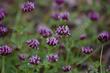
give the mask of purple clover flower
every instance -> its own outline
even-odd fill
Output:
[[[62,68],[64,72],[68,72],[71,71],[71,66],[69,65],[65,66],[62,67],[64,68]]]
[[[4,55],[2,56],[8,55],[12,53],[12,48],[7,45],[4,45],[0,47],[0,55]]]
[[[58,58],[58,54],[51,54],[47,56],[48,61],[51,62],[57,62],[59,57]]]
[[[77,67],[82,70],[86,70],[88,68],[88,64],[86,63],[81,63],[83,64],[78,64]]]
[[[6,15],[6,11],[2,8],[0,8],[0,21],[4,19]]]
[[[55,37],[49,37],[51,38],[47,38],[47,44],[51,46],[56,46],[58,44],[59,40]]]
[[[100,14],[94,11],[92,11],[88,13],[88,17],[92,20],[95,21],[99,20],[100,15],[98,15]]]
[[[65,11],[65,12],[60,13],[60,19],[65,20],[69,20],[69,12]]]
[[[47,27],[43,25],[41,25],[37,28],[39,29],[37,30],[39,34],[40,34],[44,37],[48,37],[52,35],[52,30]]]
[[[109,32],[103,31],[105,32],[100,33],[98,36],[98,40],[101,42],[106,42],[110,39],[110,35]]]
[[[61,12],[56,12],[52,13],[51,17],[56,20],[69,20],[69,12],[65,11],[63,12],[59,13]]]
[[[64,3],[64,0],[54,0],[57,5],[60,5]]]
[[[31,56],[29,59],[29,63],[34,65],[38,65],[40,63],[41,59],[39,56],[35,55]]]
[[[88,54],[92,53],[93,52],[93,48],[92,48],[88,46],[86,47],[82,47],[82,49],[81,49],[83,53]]]
[[[60,20],[60,13],[56,12],[54,13],[52,13],[51,17],[55,20]]]
[[[65,44],[63,43],[59,45],[60,50],[61,49],[65,49]]]
[[[0,24],[0,37],[7,35],[9,31],[8,27],[2,24]]]
[[[70,31],[68,26],[61,25],[63,26],[59,26],[56,30],[56,33],[59,35],[70,35]]]
[[[34,2],[26,1],[28,2],[23,3],[21,6],[22,11],[25,12],[30,12],[34,10],[35,9],[35,5]]]
[[[81,34],[80,36],[80,40],[83,40],[87,38],[87,35],[85,34]]]
[[[28,58],[27,54],[19,54],[19,60],[22,61],[26,60],[27,56]]]
[[[40,44],[38,40],[36,39],[30,39],[32,40],[27,40],[26,43],[29,47],[33,48],[38,49],[38,47]]]

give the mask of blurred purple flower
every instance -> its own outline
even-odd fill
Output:
[[[55,12],[51,14],[51,17],[56,20],[69,20],[69,12],[65,11],[63,12]]]
[[[82,47],[82,49],[81,49],[83,53],[88,54],[92,53],[93,52],[93,48],[92,48],[88,46],[86,47]]]
[[[54,46],[58,44],[59,40],[55,37],[49,37],[51,38],[47,38],[47,44],[51,46]]]
[[[65,66],[62,67],[64,68],[62,68],[64,72],[68,72],[71,71],[71,66],[69,65]]]
[[[38,49],[38,47],[40,44],[38,40],[36,39],[30,39],[32,40],[27,40],[26,43],[29,47],[33,48]]]
[[[12,48],[7,45],[4,45],[0,47],[0,55],[4,55],[2,56],[8,55],[12,53]]]
[[[51,62],[57,62],[59,57],[58,58],[58,54],[51,54],[47,56],[48,61]]]
[[[43,36],[44,37],[48,37],[52,35],[52,30],[50,29],[44,25],[39,25],[37,29],[37,32]]]
[[[98,36],[98,40],[101,42],[106,42],[110,39],[110,35],[109,32],[103,31],[105,32],[100,33]]]
[[[63,43],[59,45],[60,50],[61,49],[65,49],[65,44]]]
[[[78,2],[75,0],[65,0],[65,2],[68,6],[70,9],[74,9]]]
[[[81,34],[80,36],[80,40],[83,40],[87,38],[87,35],[85,34]]]
[[[56,12],[54,13],[52,13],[51,16],[53,19],[58,20],[60,19],[60,13]]]
[[[2,24],[0,24],[0,37],[7,35],[9,31],[8,27]]]
[[[38,65],[39,64],[41,60],[39,56],[35,55],[31,56],[29,59],[29,63],[34,65]]]
[[[92,11],[88,13],[88,17],[92,20],[95,21],[99,20],[100,16],[98,12]]]
[[[88,64],[86,63],[81,63],[83,64],[78,64],[77,67],[82,70],[84,70],[88,69]]]
[[[61,25],[63,26],[59,26],[56,30],[56,33],[59,35],[66,35],[64,36],[69,35],[70,35],[70,31],[68,26],[66,25],[67,26]]]
[[[65,20],[69,20],[69,12],[65,11],[65,12],[60,13],[60,19]]]
[[[6,13],[5,9],[1,8],[0,9],[0,21],[4,19],[6,15]]]
[[[25,12],[30,12],[34,10],[35,9],[35,5],[34,2],[26,1],[28,2],[23,3],[21,6],[22,11]]]
[[[27,56],[28,58],[27,54],[19,54],[19,60],[22,61],[26,60]]]
[[[60,5],[64,3],[64,0],[54,0],[56,4]]]

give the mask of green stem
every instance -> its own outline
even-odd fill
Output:
[[[91,56],[98,51],[99,51],[100,48],[98,47],[94,52],[88,55],[83,59],[76,64],[81,64],[85,61]]]
[[[91,56],[95,53],[100,50],[100,45],[94,52],[84,58],[84,59],[77,63],[77,64],[81,64],[85,61]],[[101,63],[103,50],[103,46],[109,44],[110,42],[106,42],[108,43],[104,43],[102,46],[100,59],[100,65]]]
[[[5,73],[5,57],[3,55],[2,60],[2,68],[1,73]]]
[[[102,46],[100,56],[100,73],[102,73],[102,62],[103,50],[103,44]]]

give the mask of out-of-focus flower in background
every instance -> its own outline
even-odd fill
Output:
[[[88,46],[86,47],[82,47],[81,51],[82,49],[82,53],[87,54],[89,54],[93,52],[93,48],[92,48]]]
[[[65,20],[69,20],[69,12],[65,11],[63,12],[61,12],[60,15],[60,19]]]
[[[70,7],[68,8],[73,8],[78,5],[78,0],[65,0],[65,3]]]
[[[36,30],[40,35],[44,37],[48,37],[52,35],[52,30],[48,27],[45,25],[40,25],[42,24],[38,25],[37,29]]]
[[[87,35],[85,34],[81,34],[80,36],[80,40],[83,40],[87,38]]]
[[[0,21],[4,19],[6,16],[6,10],[4,8],[0,8]]]
[[[34,10],[35,8],[35,3],[33,2],[28,1],[26,2],[22,4],[21,3],[21,8],[23,12],[30,12]]]
[[[58,12],[53,12],[51,15],[51,17],[55,20],[59,20],[60,18],[60,13]]]
[[[52,18],[56,20],[69,20],[69,15],[70,15],[68,11],[63,11],[65,12],[53,12],[51,15]]]
[[[88,17],[93,21],[98,21],[100,17],[99,13],[95,11],[91,11],[88,13]]]
[[[59,5],[63,4],[65,0],[54,0],[55,3]]]
[[[28,55],[24,53],[20,53],[22,54],[18,54],[20,55],[18,56],[20,61],[23,61],[27,59]]]
[[[8,34],[9,30],[9,28],[5,25],[4,24],[0,24],[0,37],[3,37]]]
[[[71,66],[69,65],[65,66],[62,67],[64,68],[62,68],[64,72],[68,72],[71,71]]]
[[[47,60],[50,62],[57,62],[59,58],[58,55],[59,54],[51,54],[47,56]]]
[[[110,38],[110,33],[106,31],[101,32],[98,36],[98,40],[101,42],[107,42]]]

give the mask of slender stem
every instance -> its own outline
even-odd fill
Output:
[[[103,49],[103,44],[102,46],[100,56],[100,73],[102,73],[102,61]]]
[[[2,68],[1,73],[5,73],[5,57],[3,55],[2,60]]]
[[[88,55],[83,59],[76,64],[81,64],[85,61],[91,56],[99,50],[101,48],[96,49],[93,53],[92,53]]]
[[[92,53],[84,58],[84,59],[77,63],[77,64],[81,64],[82,63],[95,53],[100,50],[101,45],[100,47],[99,45],[99,47],[97,47],[97,49]],[[102,45],[101,53],[103,54],[103,46],[109,44],[110,42],[106,42],[108,43],[105,43]],[[101,55],[100,58],[102,58]]]

